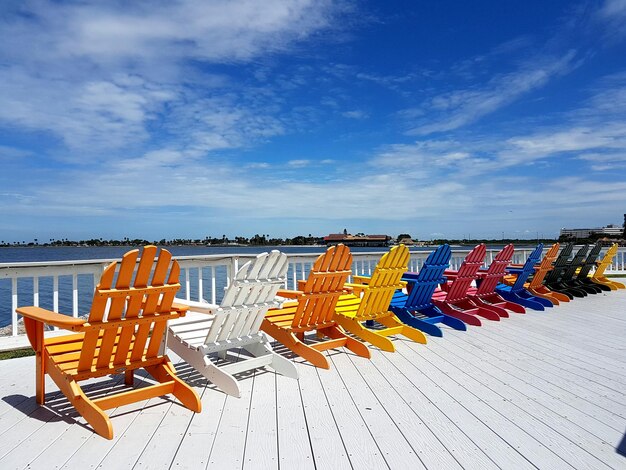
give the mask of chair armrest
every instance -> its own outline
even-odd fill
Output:
[[[201,301],[194,301],[183,299],[175,298],[172,305],[172,309],[184,314],[185,312],[190,311],[203,313],[210,314],[214,314],[216,309],[220,306]]]
[[[31,306],[21,307],[16,309],[16,312],[27,318],[49,325],[73,331],[78,331],[82,330],[82,327],[87,321],[81,318],[77,318],[51,311],[39,307]]]
[[[476,273],[476,278],[479,279],[483,279],[487,276],[488,272],[488,270],[486,269],[479,269]]]
[[[346,292],[347,293],[351,293],[358,296],[363,292],[370,288],[367,284],[362,284],[346,283],[343,287]]]
[[[371,278],[370,276],[366,276],[357,275],[353,276],[353,283],[356,284],[368,284]]]
[[[407,281],[413,281],[418,279],[419,273],[414,272],[410,272],[406,271],[402,276],[402,280]]]
[[[280,297],[289,298],[296,298],[304,294],[302,293],[304,292],[297,290],[296,290],[279,289],[276,295]]]

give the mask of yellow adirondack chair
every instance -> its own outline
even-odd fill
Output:
[[[294,302],[285,302],[281,308],[268,311],[261,325],[261,330],[267,333],[292,351],[318,367],[328,369],[330,368],[329,362],[321,351],[344,346],[360,356],[368,358],[372,356],[366,345],[359,341],[346,335],[333,318],[333,314],[340,295],[345,292],[343,286],[351,272],[352,256],[347,246],[340,244],[328,249],[326,253],[319,256],[313,265],[306,281],[302,280],[298,283],[298,291],[279,290],[278,296],[293,298]],[[315,331],[319,340],[328,336],[330,340],[305,343],[305,333]]]
[[[393,312],[389,311],[389,306],[395,291],[404,287],[406,283],[400,279],[408,269],[409,253],[408,248],[402,244],[393,248],[381,257],[371,277],[359,276],[354,276],[354,283],[346,284],[354,293],[341,295],[337,305],[335,317],[338,324],[348,331],[362,339],[383,350],[391,352],[395,351],[394,343],[386,336],[401,334],[417,342],[425,344],[427,339],[422,332],[401,322]],[[386,327],[381,329],[371,329],[365,326],[363,322],[376,322]]]
[[[115,279],[118,262],[111,263],[104,271],[95,292],[88,320],[72,317],[33,306],[17,308],[17,312],[23,316],[28,339],[36,353],[36,401],[43,406],[45,402],[45,374],[49,375],[71,403],[100,436],[113,439],[112,423],[104,410],[171,393],[189,409],[200,413],[201,404],[198,396],[193,389],[176,376],[175,370],[168,357],[159,352],[168,319],[184,316],[187,307],[172,305],[179,286],[180,267],[167,250],[162,249],[155,262],[156,246],[146,246],[138,263],[139,250],[132,250],[124,255]],[[81,388],[78,381],[114,374],[125,374],[125,385],[133,385],[134,371],[143,367],[159,384],[106,395],[102,398],[90,399]],[[78,333],[50,338],[44,338],[44,323]]]
[[[608,250],[604,257],[598,264],[596,269],[591,277],[591,281],[597,284],[608,286],[612,290],[622,289],[626,288],[625,285],[619,282],[608,279],[604,274],[605,271],[610,264],[617,253],[618,249],[618,246],[615,242]]]

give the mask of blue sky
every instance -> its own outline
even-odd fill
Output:
[[[8,0],[0,4],[0,238],[7,241],[56,238],[191,238],[263,234],[283,237],[334,232],[408,234],[421,239],[440,237],[556,237],[560,228],[621,224],[626,207],[626,0],[586,1],[329,1],[325,0],[159,1],[96,1]]]

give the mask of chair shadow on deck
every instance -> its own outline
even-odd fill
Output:
[[[616,450],[617,453],[625,457],[626,457],[626,431],[621,441],[617,447]]]
[[[69,425],[76,424],[91,432],[92,428],[86,421],[80,420],[81,416],[75,408],[61,391],[57,390],[45,394],[45,405],[37,405],[35,396],[30,397],[18,394],[1,397],[3,401],[30,418],[39,420],[45,423],[63,421]],[[145,371],[135,373],[133,385],[125,385],[122,375],[111,375],[83,387],[85,394],[89,399],[94,400],[109,395],[152,386],[156,383]],[[163,395],[155,402],[147,406],[141,406],[144,410],[169,403],[182,405],[167,395]],[[136,409],[122,406],[111,413],[109,417],[113,418],[130,413],[135,413]]]
[[[191,365],[183,361],[175,365],[177,375],[187,383],[193,387],[204,388],[228,395],[228,393],[223,390],[200,373]],[[219,367],[225,366],[249,359],[255,357],[242,348],[229,350],[225,358],[219,358],[216,353],[211,355],[212,360]],[[262,374],[274,374],[276,371],[263,367],[253,369],[248,369],[232,375],[239,381],[245,381]]]
[[[295,363],[298,367],[303,366],[316,368],[316,366],[300,356],[278,341],[270,341],[274,352]],[[358,355],[349,349],[344,347],[328,349],[323,351],[326,357],[330,358],[336,355],[344,354],[348,354],[356,357]],[[324,338],[318,338],[316,334],[305,334],[305,344],[312,345],[319,343],[323,344],[327,340]],[[346,331],[346,336],[356,338]]]

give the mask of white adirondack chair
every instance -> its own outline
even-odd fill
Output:
[[[191,306],[186,316],[170,323],[168,329],[167,346],[205,377],[226,393],[233,396],[241,397],[239,386],[233,374],[269,365],[279,374],[298,379],[296,366],[289,360],[273,352],[265,333],[258,331],[267,309],[280,306],[280,300],[276,300],[276,293],[279,288],[284,286],[288,266],[287,255],[275,250],[268,253],[263,253],[241,266],[227,288],[223,299],[220,305],[176,299],[175,302]],[[210,356],[215,353],[222,359],[226,358],[227,351],[234,348],[243,348],[255,357],[246,359],[241,357],[238,361],[219,366],[213,363]]]

